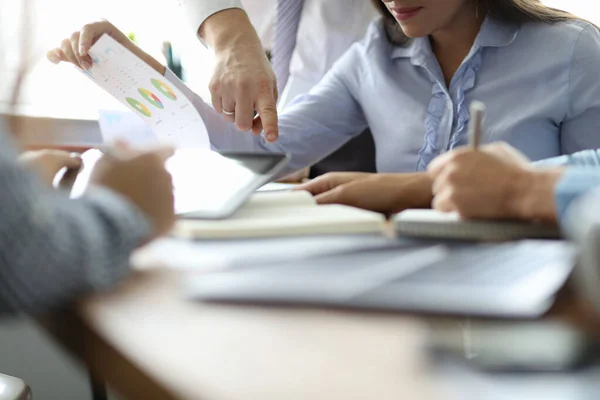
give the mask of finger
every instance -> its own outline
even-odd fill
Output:
[[[60,49],[54,49],[47,52],[46,56],[49,61],[55,64],[58,64],[62,61],[66,61],[66,58]]]
[[[61,49],[55,49],[56,53],[59,57],[62,62],[70,62],[68,58]]]
[[[483,146],[481,146],[481,151],[488,153],[495,154],[500,154],[505,152],[506,151],[513,151],[518,152],[518,151],[507,143],[506,142],[498,141],[500,142],[495,142],[487,144]]]
[[[343,196],[342,191],[340,186],[336,188],[322,193],[316,196],[315,199],[316,203],[320,205],[335,204],[341,204]]]
[[[309,182],[296,186],[293,190],[300,190],[307,191],[314,196],[316,196],[331,190],[337,186],[332,181],[330,176],[325,175],[323,176],[309,181]]]
[[[264,84],[259,90],[259,96],[256,102],[257,110],[261,117],[266,140],[271,143],[277,141],[279,135],[278,126],[278,119],[276,101],[273,95],[273,89],[268,84]]]
[[[87,59],[85,60],[80,56],[79,51],[79,40],[80,34],[79,32],[75,32],[71,35],[70,39],[72,51],[78,63],[81,67],[82,69],[87,70],[91,67],[91,64]]]
[[[82,68],[81,67],[74,53],[71,45],[71,41],[68,39],[66,39],[62,41],[61,49],[67,60],[69,62],[80,68]]]
[[[335,204],[341,204],[361,208],[365,208],[363,202],[365,200],[362,196],[363,192],[361,189],[361,184],[358,182],[353,182],[338,186],[334,189],[325,192],[315,197],[316,203],[320,205]]]
[[[62,151],[57,151],[52,153],[53,156],[56,157],[57,163],[64,167],[71,169],[75,169],[80,167],[82,163],[82,160],[79,154],[74,153],[70,153]]]
[[[443,192],[435,196],[432,202],[432,208],[438,211],[443,212],[451,212],[455,211],[455,206],[446,194],[446,192]]]
[[[133,153],[133,150],[129,142],[123,139],[117,139],[113,144],[108,150],[109,153],[114,153],[115,155],[122,156]]]
[[[262,133],[263,129],[262,118],[261,120],[260,114],[258,114],[254,117],[253,121],[252,132],[255,136],[259,136]]]
[[[81,57],[88,56],[89,54],[89,50],[99,37],[101,35],[103,23],[97,23],[93,24],[86,25],[81,29],[79,37],[77,52]]]
[[[175,151],[174,147],[170,146],[162,146],[153,150],[152,153],[153,153],[160,158],[163,162],[165,161],[174,155]]]
[[[451,152],[447,152],[437,157],[430,163],[428,167],[428,171],[435,176],[439,175],[439,174],[445,167],[451,159],[453,157],[453,153]]]
[[[442,191],[448,186],[447,173],[447,172],[442,171],[434,180],[432,186],[432,193],[435,195],[439,194]]]
[[[230,122],[235,123],[236,111],[236,104],[234,99],[228,98],[230,96],[224,96],[222,99],[222,113],[225,119]]]
[[[217,113],[222,114],[222,97],[218,94],[216,92],[212,92],[212,89],[211,92],[211,98],[212,104],[214,109]]]
[[[121,139],[116,139],[113,144],[112,146],[115,150],[122,151],[129,151],[131,150],[131,146],[129,142],[127,140]]]
[[[67,167],[70,168],[76,169],[81,167],[83,163],[83,161],[80,154],[70,154],[68,163]]]
[[[254,110],[254,103],[249,97],[248,90],[243,89],[238,92],[236,101],[235,116],[235,122],[238,129],[243,132],[246,132],[251,130],[253,126]]]
[[[126,140],[122,139],[117,139],[106,147],[101,149],[101,151],[105,157],[102,158],[109,158],[121,160],[128,159],[135,157],[143,153],[140,151],[134,151],[130,145]]]

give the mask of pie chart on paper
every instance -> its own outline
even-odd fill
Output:
[[[154,94],[146,89],[140,88],[138,91],[143,98],[148,102],[154,106],[160,109],[164,109],[164,106],[160,99]]]
[[[151,117],[153,115],[152,114],[148,108],[138,100],[128,97],[127,96],[126,100],[129,105],[135,110],[141,114],[147,117]]]
[[[173,90],[167,84],[163,82],[153,78],[151,81],[152,85],[159,91],[168,98],[172,100],[176,100],[178,98],[177,97]]]

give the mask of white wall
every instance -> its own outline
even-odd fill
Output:
[[[33,5],[35,23],[27,33],[35,38],[31,60],[32,68],[22,91],[21,102],[35,107],[37,114],[61,116],[74,115],[86,118],[96,118],[98,108],[121,108],[118,103],[69,65],[54,66],[44,58],[47,51],[60,45],[62,40],[81,28],[84,24],[105,18],[112,22],[125,33],[134,32],[140,46],[162,62],[161,43],[169,39],[179,49],[188,71],[190,85],[202,95],[208,95],[207,83],[212,69],[212,56],[200,43],[174,0],[104,0],[100,1],[66,0],[29,0]],[[2,71],[3,81],[9,82],[20,58],[19,48],[21,5],[23,0],[0,0],[0,57],[0,66],[9,72]],[[9,87],[0,85],[0,102],[8,99]]]
[[[553,7],[568,11],[578,16],[586,19],[600,26],[600,3],[596,0],[542,0],[543,3],[551,7]]]

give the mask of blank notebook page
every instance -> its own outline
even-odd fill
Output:
[[[386,225],[385,217],[381,214],[341,205],[328,205],[318,206],[311,195],[306,192],[285,192],[281,193],[262,193],[256,194],[235,214],[229,219],[216,221],[183,219],[178,221],[172,235],[190,238],[233,238],[283,236],[317,234],[363,233],[384,232]]]

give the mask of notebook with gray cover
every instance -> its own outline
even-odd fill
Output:
[[[461,219],[457,213],[443,213],[435,210],[425,209],[409,209],[394,216],[393,220],[396,232],[399,236],[405,236],[438,239],[449,239],[483,241],[501,241],[530,238],[535,239],[557,239],[561,237],[560,229],[555,225],[539,222],[510,221],[496,220],[469,220]]]

